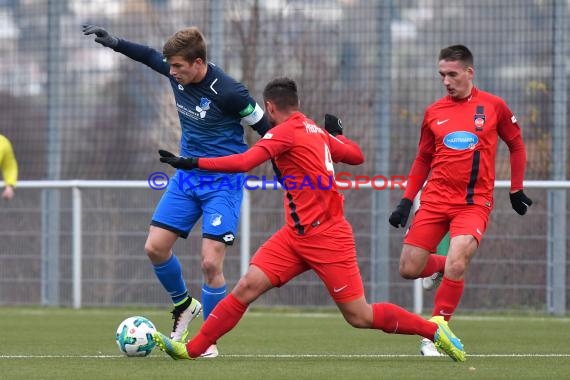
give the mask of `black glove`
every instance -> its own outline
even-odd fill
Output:
[[[406,198],[402,198],[400,202],[396,208],[392,213],[389,218],[389,223],[393,226],[397,228],[400,226],[403,227],[406,225],[413,203],[412,201]]]
[[[107,30],[99,26],[91,25],[87,24],[82,27],[84,35],[96,34],[95,41],[106,47],[113,48],[117,46],[119,41],[118,39],[107,32]]]
[[[174,168],[188,170],[194,169],[198,167],[198,158],[194,157],[187,157],[189,158],[184,157],[176,156],[172,153],[168,151],[164,150],[159,150],[160,161],[168,164],[174,167]]]
[[[342,121],[337,117],[333,115],[329,114],[325,114],[324,126],[326,131],[330,133],[330,134],[334,136],[341,135],[343,134],[343,130]]]
[[[512,207],[520,216],[526,214],[527,210],[533,203],[531,199],[524,194],[523,190],[520,190],[514,193],[510,193],[510,199]]]

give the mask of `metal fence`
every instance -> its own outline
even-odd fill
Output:
[[[154,153],[159,146],[175,150],[180,133],[176,111],[167,81],[146,67],[97,44],[80,32],[83,22],[103,25],[113,34],[161,50],[163,42],[176,31],[192,24],[201,28],[209,42],[209,58],[247,86],[258,101],[265,83],[276,75],[288,75],[299,83],[303,112],[318,121],[329,111],[343,118],[349,136],[360,143],[367,159],[358,174],[406,175],[416,152],[420,122],[425,107],[443,95],[436,66],[439,49],[454,43],[466,44],[475,54],[476,85],[505,99],[521,124],[528,154],[527,180],[564,180],[569,178],[568,99],[570,2],[566,0],[478,0],[377,0],[369,1],[347,0],[127,0],[0,0],[0,132],[12,141],[20,167],[20,180],[96,179],[101,180],[145,180],[150,173],[161,170]],[[15,202],[0,205],[0,231],[2,235],[0,303],[25,302],[70,303],[69,286],[51,287],[38,296],[35,272],[50,279],[69,278],[70,191],[18,189]],[[156,194],[138,190],[126,192],[91,189],[84,194],[84,245],[97,248],[86,257],[86,269],[94,271],[85,289],[86,304],[118,304],[154,294],[151,303],[161,300],[160,290],[141,287],[140,292],[100,279],[102,274],[115,273],[115,278],[138,278],[130,269],[152,278],[144,263],[134,269],[125,255],[145,261],[142,248],[148,217],[157,199]],[[481,248],[480,261],[469,275],[482,284],[496,271],[495,258],[526,263],[524,269],[500,271],[504,279],[486,281],[509,289],[513,276],[530,277],[536,256],[546,254],[557,266],[536,272],[559,278],[565,277],[567,244],[561,244],[567,233],[567,191],[534,190],[537,203],[531,218],[519,219],[504,204],[509,202],[500,191],[488,238]],[[385,223],[401,192],[376,192],[349,199],[349,216],[357,232],[371,298],[409,302],[409,283],[396,279],[394,259],[401,238]],[[485,302],[473,302],[473,307],[505,308],[524,307],[552,310],[553,300],[543,300],[545,279],[531,279],[525,294],[515,291],[509,299],[485,288],[474,293]],[[252,224],[253,246],[274,230],[281,218],[272,193],[255,195]],[[302,299],[319,304],[322,294],[305,286],[307,279],[290,288]],[[509,178],[508,153],[503,143],[497,154],[497,180]],[[291,296],[277,291],[267,303],[288,304]],[[198,248],[195,232],[181,250],[194,253]],[[188,278],[199,278],[197,266],[187,261]],[[103,253],[113,253],[114,258],[103,266],[96,264]],[[269,165],[256,170],[255,174],[271,173]],[[470,307],[468,293],[461,307]]]
[[[0,255],[0,304],[50,304],[50,286],[57,289],[58,305],[77,307],[87,306],[168,305],[170,301],[156,279],[143,248],[149,219],[153,210],[148,207],[162,192],[151,190],[144,181],[27,181],[19,191],[39,194],[43,188],[62,188],[62,247],[57,265],[61,270],[56,280],[47,275],[43,256],[41,232],[42,209],[39,204],[26,204],[16,201],[3,210],[4,218],[19,222],[2,231],[2,239],[6,244]],[[545,189],[570,189],[570,181],[534,181],[525,183],[529,193],[536,201],[528,216],[541,221],[543,228],[537,230],[507,207],[508,181],[497,182],[497,205],[488,230],[469,272],[461,309],[478,311],[501,310],[555,311],[556,297],[563,297],[563,306],[570,295],[568,280],[552,277],[556,267],[568,267],[568,263],[555,261],[547,255],[546,205],[543,201]],[[244,202],[239,237],[235,246],[229,249],[225,269],[228,285],[233,286],[247,267],[249,256],[274,232],[284,223],[281,208],[282,190],[258,190],[247,192]],[[320,280],[312,273],[305,273],[286,286],[265,294],[256,304],[271,306],[334,306]],[[374,191],[369,184],[356,189],[354,185],[346,192],[348,217],[354,228],[357,242],[359,262],[369,299],[374,286],[370,253],[372,231],[369,224],[361,219],[368,211],[354,206],[356,198],[371,198]],[[391,236],[389,258],[386,264],[391,277],[382,279],[388,286],[389,299],[417,312],[425,311],[432,305],[433,297],[418,291],[412,281],[402,280],[397,273],[402,234],[400,230]],[[200,269],[200,236],[195,232],[185,241],[179,241],[175,249],[184,269],[189,288],[196,295],[202,284]],[[570,248],[570,239],[566,236],[562,244]]]

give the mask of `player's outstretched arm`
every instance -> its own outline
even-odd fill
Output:
[[[95,42],[99,43],[105,47],[114,48],[118,45],[119,39],[110,34],[107,30],[102,27],[94,25],[88,24],[82,25],[83,34],[88,35],[95,34],[96,38],[95,37]]]
[[[159,150],[160,161],[168,164],[178,169],[189,170],[198,168],[210,171],[220,172],[235,173],[245,172],[250,170],[271,158],[271,156],[266,149],[255,145],[246,152],[222,157],[209,158],[183,157],[177,156],[170,152],[165,150]]]
[[[164,58],[161,53],[147,46],[131,42],[114,36],[102,27],[94,25],[87,25],[83,25],[83,31],[84,35],[89,35],[93,34],[96,36],[95,41],[106,47],[108,47],[134,60],[142,63],[148,66],[152,69],[168,77],[170,66],[164,60]]]
[[[158,151],[160,156],[160,161],[168,164],[177,169],[190,170],[194,169],[198,167],[198,158],[194,157],[187,157],[177,156],[170,152],[162,149]]]

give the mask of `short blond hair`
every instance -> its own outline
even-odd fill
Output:
[[[168,59],[174,56],[180,56],[191,63],[198,58],[201,58],[205,63],[207,56],[206,41],[203,35],[197,27],[188,27],[177,32],[166,41],[163,47],[163,55]]]

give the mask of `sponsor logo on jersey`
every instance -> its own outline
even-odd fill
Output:
[[[210,109],[211,100],[210,100],[207,98],[202,98],[200,99],[200,103],[197,107],[196,105],[196,110],[199,114],[201,119],[203,119],[206,115],[206,111]]]
[[[475,115],[474,123],[476,131],[482,131],[485,121],[485,115]]]
[[[458,131],[447,134],[443,139],[443,142],[445,146],[451,149],[456,150],[461,150],[474,149],[478,142],[478,137],[473,133],[465,131]]]
[[[484,111],[484,106],[482,105],[477,105],[476,110],[474,117],[474,122],[475,130],[479,132],[483,130],[483,125],[484,127],[486,117]]]
[[[187,117],[194,119],[199,119],[200,115],[200,114],[191,109],[185,107],[183,104],[178,103],[176,104],[178,112]]]
[[[517,120],[515,116],[513,115],[512,114],[511,121],[513,124],[517,123]]]
[[[306,129],[306,133],[313,134],[317,133],[324,134],[324,133],[323,129],[314,124],[304,121],[303,123]]]

